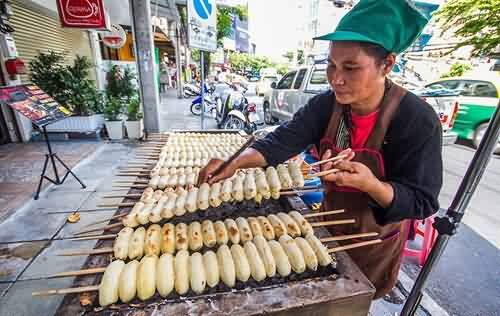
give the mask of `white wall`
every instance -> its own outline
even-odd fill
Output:
[[[106,10],[110,17],[110,22],[112,23],[124,25],[131,25],[130,12],[129,0],[104,0],[104,3]]]
[[[23,0],[19,1],[25,3],[30,2],[33,4],[35,4],[47,9],[57,14],[57,5],[55,0]]]

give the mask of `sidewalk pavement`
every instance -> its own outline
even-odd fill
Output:
[[[0,316],[52,315],[60,304],[63,296],[53,296],[41,298],[33,298],[31,294],[33,291],[51,288],[62,288],[71,286],[74,278],[45,279],[45,277],[53,273],[80,269],[87,256],[63,257],[55,255],[63,249],[92,249],[97,241],[72,242],[65,240],[55,240],[53,238],[68,237],[92,221],[109,218],[116,211],[110,210],[94,212],[82,212],[79,223],[71,224],[65,220],[70,213],[57,213],[63,211],[70,211],[94,208],[100,203],[102,192],[112,190],[112,175],[117,166],[132,158],[131,154],[136,143],[104,143],[96,152],[79,163],[73,170],[88,187],[83,190],[75,179],[70,177],[62,186],[49,185],[43,192],[38,201],[31,200],[23,207],[19,209],[0,225]],[[27,242],[35,240],[39,242]]]
[[[160,123],[161,131],[184,130],[201,130],[201,117],[193,115],[190,111],[190,106],[193,98],[186,99],[186,98],[181,99],[177,98],[176,89],[168,89],[167,92],[160,95]],[[216,121],[212,118],[205,116],[205,129],[217,129]]]
[[[47,151],[47,147],[44,141],[39,142],[21,143],[13,143],[0,146],[0,221],[5,219],[34,196],[40,177]],[[75,166],[80,160],[90,155],[97,150],[102,143],[95,141],[80,140],[71,142],[63,141],[51,141],[52,150],[70,167]],[[58,173],[61,178],[64,176],[66,170],[57,161]],[[52,166],[48,164],[47,169],[47,174],[50,178],[55,179]],[[43,180],[43,189],[49,184],[49,181]]]

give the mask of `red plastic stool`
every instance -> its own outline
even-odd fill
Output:
[[[433,226],[434,220],[434,216],[422,220],[416,220],[409,223],[414,227],[415,235],[421,235],[423,239],[422,249],[414,249],[410,248],[408,244],[409,243],[408,239],[406,242],[403,254],[405,256],[417,257],[419,265],[423,266],[432,248],[437,237],[437,232]]]

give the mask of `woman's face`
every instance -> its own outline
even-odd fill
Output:
[[[332,42],[330,45],[327,72],[327,77],[338,102],[344,104],[358,104],[370,99],[380,88],[384,86],[386,71],[388,67],[373,57],[367,55],[360,45],[354,42]]]

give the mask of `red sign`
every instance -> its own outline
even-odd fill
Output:
[[[103,0],[57,0],[58,9],[62,27],[84,28],[89,29],[107,29],[106,17],[103,2]]]

